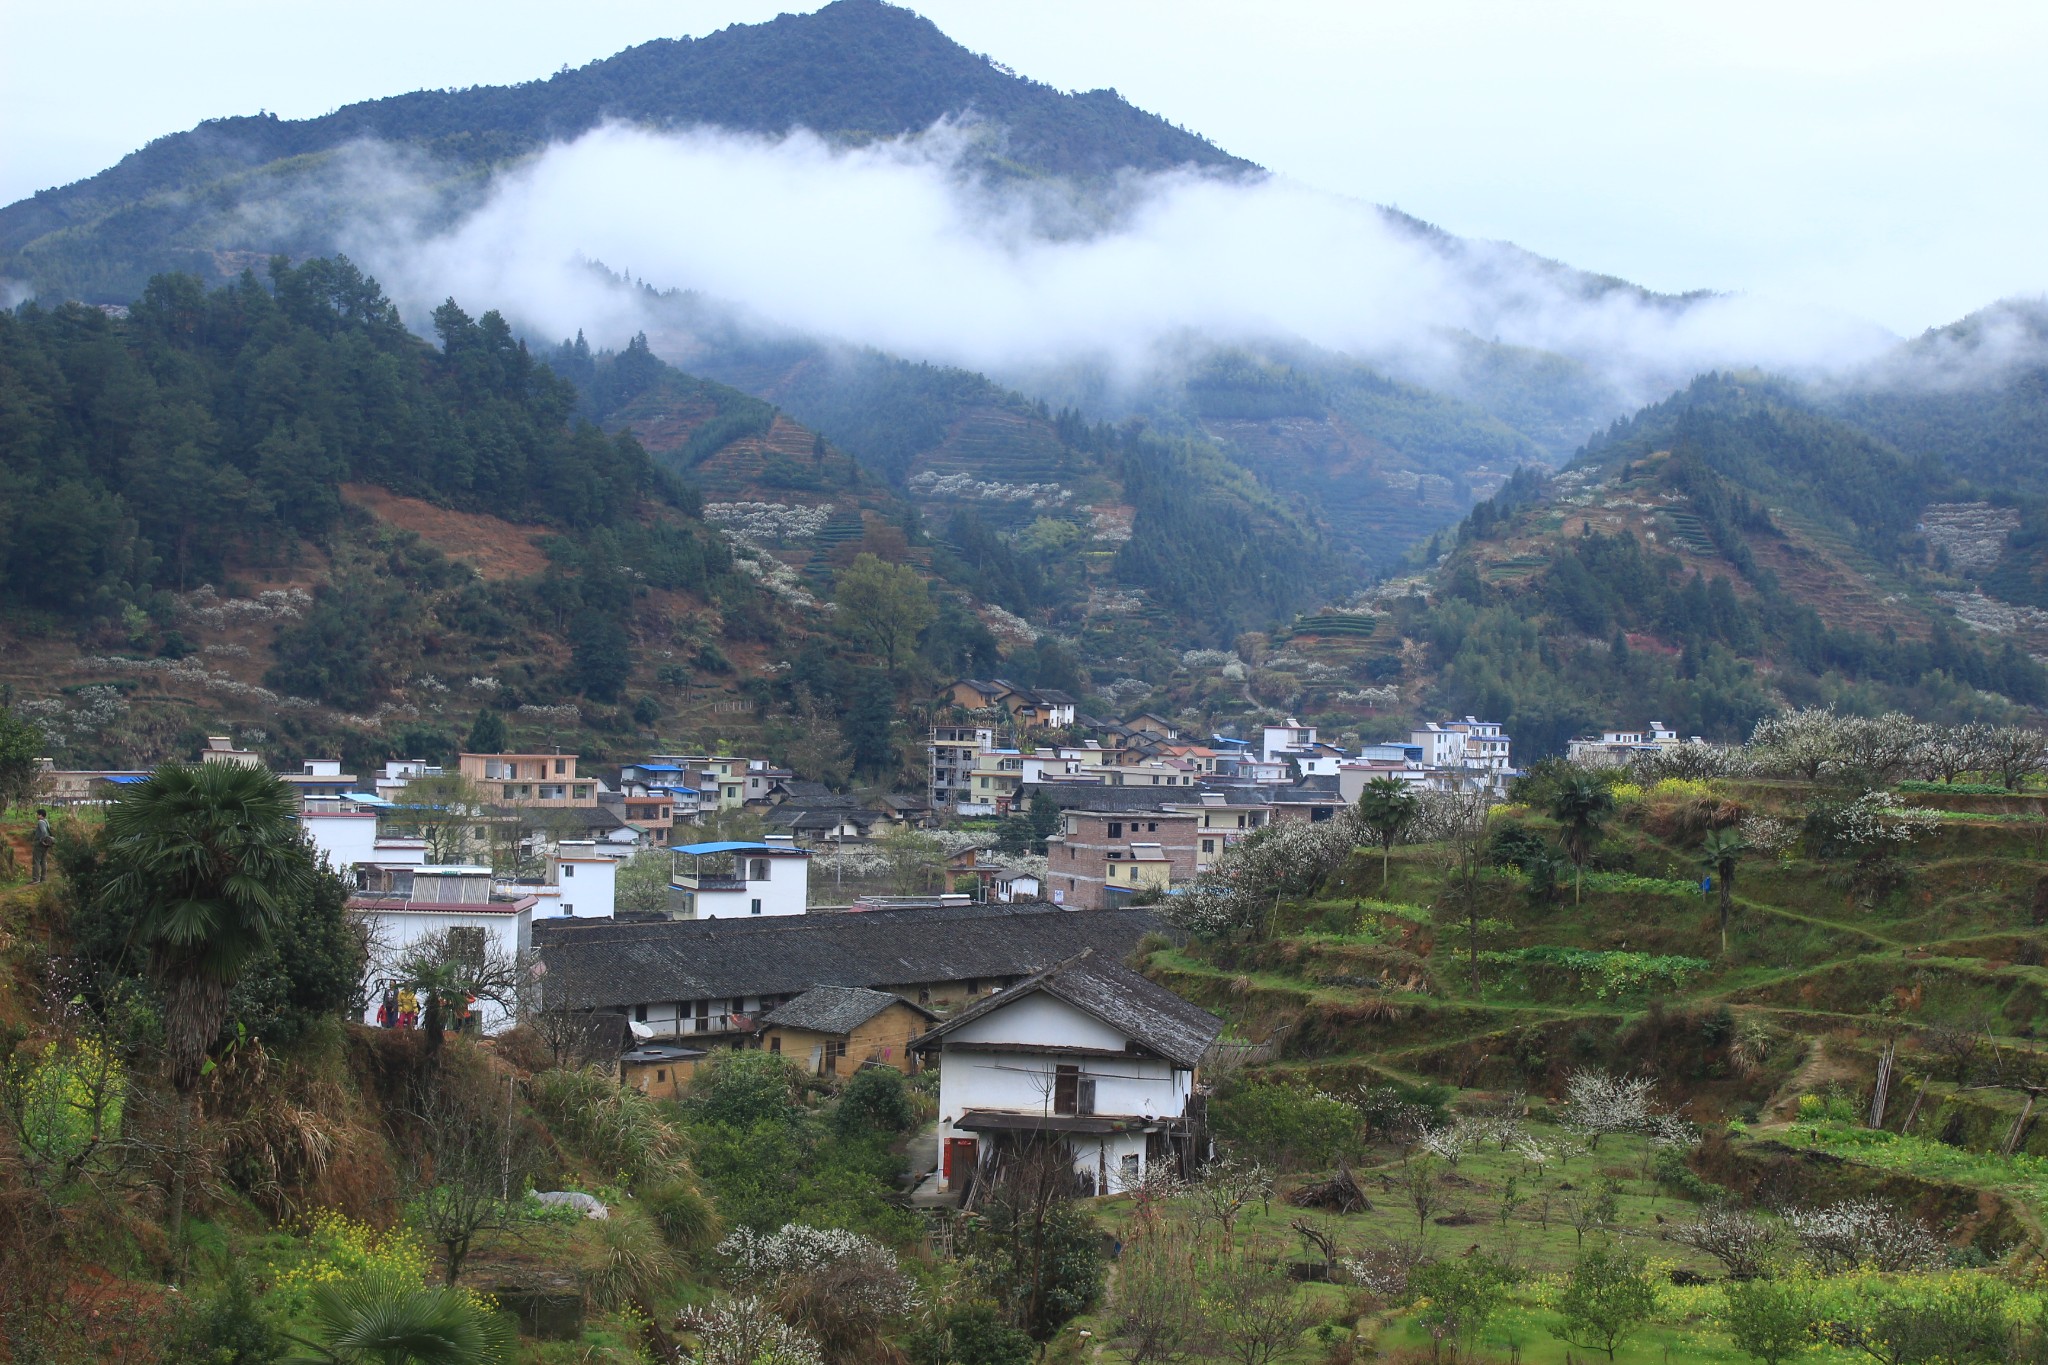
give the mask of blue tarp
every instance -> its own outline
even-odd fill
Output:
[[[752,852],[764,851],[769,852],[809,854],[808,850],[794,848],[790,845],[745,841],[724,841],[703,843],[676,847],[673,851],[693,855],[705,855],[743,851]]]
[[[147,775],[120,774],[107,776],[103,780],[110,783],[124,785],[140,783],[149,779]]]

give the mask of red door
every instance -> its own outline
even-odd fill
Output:
[[[953,1178],[956,1160],[960,1163],[963,1173],[975,1164],[977,1139],[972,1138],[949,1138],[944,1144],[942,1178],[950,1183]]]

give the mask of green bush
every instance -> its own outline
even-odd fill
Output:
[[[622,1085],[599,1069],[551,1070],[536,1077],[531,1086],[531,1102],[556,1131],[603,1171],[620,1173],[633,1183],[658,1182],[673,1175],[683,1162],[684,1147],[681,1134],[640,1091]]]
[[[902,1073],[894,1067],[862,1067],[845,1085],[833,1115],[834,1128],[842,1137],[877,1133],[896,1135],[909,1131],[916,1124],[916,1114]]]
[[[1356,1152],[1359,1146],[1359,1117],[1357,1111],[1340,1101],[1280,1084],[1255,1082],[1230,1088],[1210,1101],[1210,1122],[1218,1138],[1235,1153],[1272,1167],[1324,1168]]]
[[[692,1181],[670,1180],[652,1186],[638,1197],[640,1202],[671,1248],[680,1256],[693,1259],[702,1255],[715,1245],[722,1231],[717,1214],[711,1202]]]

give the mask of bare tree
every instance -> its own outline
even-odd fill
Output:
[[[411,1104],[404,1116],[411,1130],[394,1145],[406,1156],[404,1172],[413,1214],[424,1232],[443,1251],[445,1284],[454,1285],[479,1231],[506,1226],[539,1160],[539,1151],[515,1099],[512,1078],[495,1076],[481,1068],[449,1061],[433,1068],[416,1082]]]
[[[1610,1181],[1604,1181],[1595,1188],[1575,1191],[1567,1198],[1566,1205],[1568,1220],[1576,1235],[1577,1245],[1582,1246],[1586,1232],[1610,1228],[1618,1218],[1618,1199],[1615,1185]]]
[[[1195,1247],[1172,1229],[1161,1227],[1127,1245],[1119,1261],[1111,1313],[1118,1345],[1132,1365],[1173,1365],[1202,1353],[1204,1320],[1201,1312],[1202,1278]]]
[[[1240,1365],[1267,1365],[1292,1349],[1317,1316],[1315,1306],[1298,1295],[1283,1266],[1245,1250],[1227,1256],[1207,1269],[1204,1303],[1209,1331],[1214,1336],[1213,1354]]]
[[[1441,1204],[1442,1187],[1437,1158],[1432,1154],[1424,1153],[1410,1156],[1402,1163],[1398,1180],[1417,1216],[1418,1237],[1426,1234],[1428,1219]]]
[[[1207,1222],[1218,1224],[1227,1235],[1234,1235],[1235,1225],[1245,1208],[1254,1201],[1263,1204],[1270,1200],[1274,1183],[1272,1172],[1258,1162],[1229,1158],[1211,1163],[1198,1180],[1186,1187],[1186,1197],[1193,1203],[1197,1225]]]
[[[1478,957],[1482,936],[1493,923],[1484,913],[1497,898],[1487,895],[1487,813],[1493,803],[1489,791],[1476,790],[1430,794],[1425,803],[1426,822],[1441,844],[1439,859],[1443,872],[1435,908],[1446,920],[1463,928],[1469,975],[1474,990],[1478,989]]]

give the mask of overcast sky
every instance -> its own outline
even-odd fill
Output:
[[[2048,5],[2037,3],[1808,3],[1738,0],[1684,6],[1610,2],[1278,0],[928,0],[917,7],[963,44],[1061,88],[1115,87],[1131,100],[1274,170],[1322,188],[1394,205],[1462,234],[1509,239],[1544,254],[1660,289],[1735,289],[1857,313],[1907,334],[1948,321],[2000,295],[2048,293],[2048,79]],[[95,173],[148,140],[214,116],[270,110],[292,118],[411,88],[511,82],[601,57],[639,41],[762,20],[788,6],[760,0],[488,0],[350,0],[350,4],[235,0],[72,0],[62,5],[0,0],[0,203]]]

